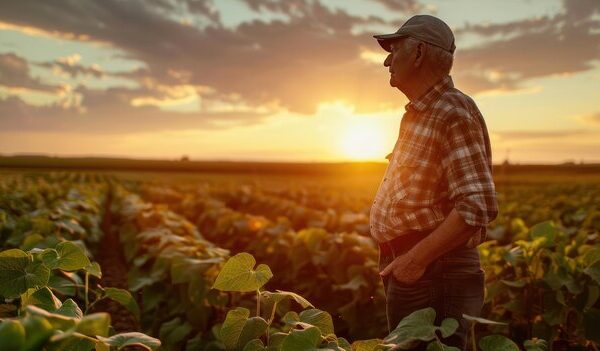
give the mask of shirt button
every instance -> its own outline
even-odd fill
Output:
[[[374,200],[373,204],[376,204],[376,200]]]
[[[385,182],[387,179],[387,177],[385,177],[384,180]]]

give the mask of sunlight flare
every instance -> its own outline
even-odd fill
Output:
[[[378,125],[370,123],[366,120],[356,121],[349,125],[343,133],[342,140],[342,148],[345,155],[349,158],[355,160],[368,160],[381,159],[384,152],[383,138],[383,134]]]

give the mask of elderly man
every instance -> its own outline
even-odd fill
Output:
[[[447,316],[459,320],[459,328],[454,335],[442,341],[448,345],[466,349],[468,322],[461,317],[463,313],[476,316],[481,313],[484,295],[484,276],[476,246],[486,238],[486,225],[497,216],[497,205],[492,173],[490,141],[484,119],[472,99],[455,88],[449,74],[453,63],[454,37],[450,28],[438,18],[426,14],[411,17],[396,33],[374,36],[381,46],[390,53],[383,64],[390,69],[390,85],[405,94],[410,101],[405,107],[406,111],[401,121],[399,136],[391,155],[389,164],[372,206],[370,215],[371,235],[378,241],[380,248],[379,264],[386,294],[386,306],[389,331],[395,329],[400,320],[416,310],[428,307],[435,307],[437,324]]]

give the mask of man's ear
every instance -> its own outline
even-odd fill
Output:
[[[414,63],[415,67],[419,67],[423,65],[427,51],[427,45],[424,44],[426,43],[420,42],[416,45],[415,52],[415,61]]]

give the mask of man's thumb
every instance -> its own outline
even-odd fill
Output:
[[[384,270],[382,270],[379,274],[382,276],[384,276],[388,274],[391,266],[392,266],[391,262],[389,265],[384,268]]]

